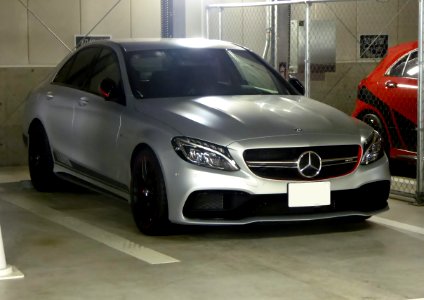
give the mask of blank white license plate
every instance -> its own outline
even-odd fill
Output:
[[[304,207],[325,206],[331,204],[331,193],[330,182],[313,182],[309,183],[288,183],[288,203],[289,207]]]

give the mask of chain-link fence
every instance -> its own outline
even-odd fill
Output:
[[[330,1],[321,0],[303,1],[254,2],[245,0],[241,3],[209,4],[207,11],[207,37],[226,40],[241,44],[260,54],[285,76],[295,76],[303,82],[306,88],[306,94],[315,99],[333,106],[368,123],[381,133],[386,143],[386,150],[391,159],[392,183],[392,194],[416,197],[417,109],[418,47],[416,42],[418,34],[418,12],[419,0],[392,0],[388,1],[366,0],[348,1],[350,0]]]
[[[209,15],[209,34],[210,38],[226,40],[246,46],[257,53],[262,54],[271,37],[270,33],[271,27],[267,19],[271,7],[261,6],[263,7],[248,7],[236,9],[219,9],[210,14]]]

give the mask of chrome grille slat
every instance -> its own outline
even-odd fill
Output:
[[[328,166],[333,166],[349,164],[356,164],[358,161],[357,157],[353,157],[355,158],[348,158],[350,159],[343,158],[339,159],[323,160],[322,161],[323,167]]]
[[[249,167],[254,167],[252,168],[259,167],[271,167],[290,168],[296,168],[297,164],[297,160],[296,162],[284,162],[274,161],[276,162],[268,161],[248,161],[246,162]]]
[[[257,168],[261,167],[268,168],[268,167],[275,168],[296,168],[297,166],[297,160],[295,161],[246,161],[246,165],[247,164],[249,168]],[[341,157],[343,158],[326,159],[322,159],[322,162],[323,166],[331,166],[344,164],[355,163],[358,161],[357,157]]]

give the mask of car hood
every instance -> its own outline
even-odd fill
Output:
[[[137,109],[177,130],[181,135],[205,140],[223,145],[249,140],[268,139],[275,137],[299,135],[333,135],[354,136],[358,140],[361,129],[370,132],[369,128],[342,112],[323,103],[301,96],[253,95],[245,96],[213,96],[196,98],[152,99],[146,99],[139,102]]]

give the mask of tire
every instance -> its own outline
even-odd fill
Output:
[[[61,180],[53,173],[53,165],[54,165],[49,143],[46,133],[43,127],[37,125],[31,128],[29,132],[28,161],[30,177],[33,185],[36,190],[42,192],[48,192],[57,191],[62,184]]]
[[[165,184],[159,163],[153,151],[148,148],[143,148],[136,156],[133,162],[132,168],[131,189],[131,208],[134,220],[139,230],[146,235],[163,235],[167,233],[169,228],[168,209]]]

